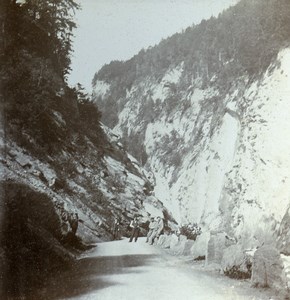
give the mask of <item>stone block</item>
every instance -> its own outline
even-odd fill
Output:
[[[165,240],[162,246],[162,248],[166,249],[170,248],[171,240],[172,235],[171,237],[171,235],[167,235],[165,238]]]
[[[224,274],[232,278],[241,279],[250,278],[251,276],[251,270],[253,258],[250,254],[249,256],[246,251],[243,251],[242,246],[238,244],[237,244],[230,246],[224,250],[224,252],[221,263],[222,271],[223,269]]]
[[[208,265],[212,264],[216,265],[220,265],[222,261],[223,256],[225,249],[234,244],[234,241],[229,238],[225,232],[219,232],[215,233],[211,233],[208,243],[206,258],[206,264]]]
[[[191,254],[191,249],[195,241],[191,240],[187,240],[185,243],[184,248],[182,254],[182,255],[186,256],[190,256]]]
[[[253,260],[252,273],[251,281],[253,286],[258,287],[268,287],[273,289],[277,291],[281,291],[286,290],[287,282],[283,264],[279,251],[271,245],[264,245],[255,252]]]
[[[197,238],[194,242],[192,247],[190,250],[191,254],[193,257],[193,259],[197,259],[198,257],[202,257],[207,255],[207,252],[208,242],[210,238],[210,234],[209,232],[205,232],[203,233],[197,237]]]

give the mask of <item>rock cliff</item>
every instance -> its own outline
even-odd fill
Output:
[[[180,224],[197,222],[204,231],[218,236],[225,232],[243,251],[260,248],[263,244],[273,245],[281,252],[288,255],[289,243],[287,225],[289,221],[289,148],[290,114],[288,109],[290,52],[288,38],[281,38],[290,18],[280,20],[283,27],[276,27],[275,22],[264,19],[267,14],[274,16],[290,10],[286,2],[269,1],[269,7],[260,1],[253,2],[245,0],[222,14],[217,19],[213,18],[168,39],[153,48],[141,52],[127,62],[111,63],[96,73],[94,80],[94,98],[104,112],[103,120],[120,136],[127,147],[152,175],[154,182],[154,195],[166,205]],[[266,9],[263,17],[259,12],[262,7]],[[113,109],[108,109],[113,101],[116,105]],[[223,255],[218,258],[220,264]]]

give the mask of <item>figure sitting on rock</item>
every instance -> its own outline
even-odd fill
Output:
[[[147,234],[146,243],[148,242],[150,237],[153,233],[154,229],[156,225],[156,222],[153,216],[152,218],[151,216],[149,226],[149,230]]]
[[[164,227],[164,223],[162,218],[159,216],[158,215],[155,226],[151,235],[148,240],[148,242],[151,246],[157,239],[158,241],[158,239],[162,232]]]
[[[140,229],[140,225],[139,222],[138,217],[135,216],[133,220],[131,222],[129,226],[131,227],[129,228],[132,228],[131,236],[130,237],[129,242],[133,242],[132,241],[134,238],[136,243],[139,236]]]

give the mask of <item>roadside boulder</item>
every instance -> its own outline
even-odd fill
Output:
[[[271,245],[264,245],[255,252],[253,260],[252,272],[252,276],[251,280],[253,287],[269,287],[277,291],[285,291],[287,287],[286,278],[282,260],[279,251]]]
[[[167,235],[163,234],[161,235],[160,236],[157,242],[157,246],[162,247],[166,240]]]
[[[170,246],[170,251],[175,255],[182,255],[182,254],[184,250],[187,239],[187,237],[183,235],[180,235],[178,238],[178,242],[171,247]]]
[[[192,245],[196,242],[193,240],[187,240],[185,243],[184,248],[182,254],[182,255],[187,256],[191,256],[191,248],[194,246]]]
[[[198,259],[202,257],[205,257],[207,253],[208,242],[210,238],[210,234],[209,232],[205,232],[198,236],[194,242],[193,245],[190,250],[191,254],[193,257],[193,259]]]
[[[206,259],[206,263],[209,267],[209,265],[220,267],[225,249],[234,244],[236,242],[231,238],[224,232],[213,232],[215,233],[211,233],[210,238],[208,242],[208,245]]]
[[[288,208],[282,220],[279,230],[279,236],[277,242],[277,246],[280,252],[284,254],[285,255],[290,255],[290,237],[289,233],[290,219],[290,213],[289,208]]]
[[[165,240],[163,244],[162,243],[162,248],[166,249],[170,248],[171,240],[172,235],[165,235]]]
[[[171,237],[170,243],[170,247],[168,248],[172,249],[178,244],[179,240],[178,236],[176,234],[172,234]]]
[[[230,246],[224,250],[224,252],[221,263],[222,269],[225,275],[231,277],[229,278],[242,279],[251,278],[252,264],[253,257],[250,255],[245,251],[243,251],[242,246],[238,244]]]
[[[281,254],[281,259],[283,264],[284,270],[286,277],[286,282],[287,288],[288,298],[290,298],[290,289],[289,291],[290,283],[290,256],[288,256]]]

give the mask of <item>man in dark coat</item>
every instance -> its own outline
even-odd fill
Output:
[[[113,234],[113,240],[119,240],[120,238],[120,223],[118,218],[115,218],[112,230]]]

